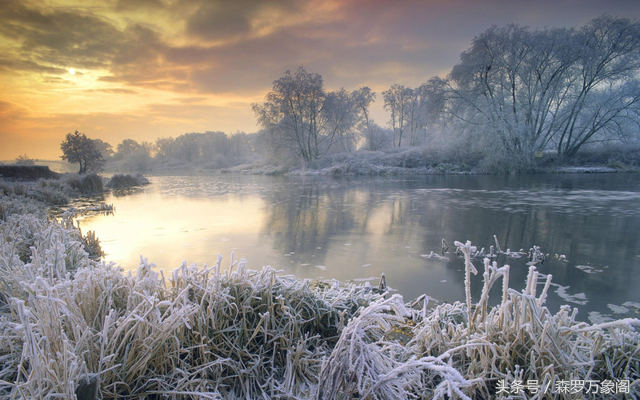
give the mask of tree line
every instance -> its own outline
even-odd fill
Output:
[[[640,140],[640,22],[604,15],[580,27],[533,29],[512,24],[504,27],[493,26],[472,40],[471,47],[461,54],[460,61],[445,77],[433,77],[416,88],[395,84],[381,94],[383,106],[390,118],[383,127],[371,118],[370,107],[378,95],[368,87],[327,91],[321,74],[308,72],[302,67],[277,79],[262,103],[252,104],[260,131],[255,134],[238,133],[230,135],[221,132],[187,133],[175,138],[159,138],[153,143],[126,139],[114,148],[98,139],[92,140],[77,132],[68,135],[61,145],[63,159],[80,164],[80,173],[101,168],[106,160],[128,170],[144,171],[157,165],[176,166],[195,164],[211,169],[228,167],[262,158],[277,164],[294,164],[307,163],[331,154],[361,150],[376,151],[405,147],[418,147],[437,151],[456,162],[465,159],[480,159],[486,169],[495,171],[525,168],[543,154],[554,153],[557,158],[571,159],[582,149],[610,143],[627,143]]]
[[[475,38],[446,78],[434,77],[415,89],[396,84],[382,93],[384,108],[389,114],[388,129],[380,127],[370,118],[368,108],[377,95],[365,86],[350,92],[344,90],[325,92],[322,77],[301,67],[294,73],[288,72],[275,82],[264,103],[252,105],[261,129],[260,135],[273,154],[309,162],[331,152],[351,151],[355,149],[380,150],[390,147],[417,146],[439,146],[448,151],[479,154],[496,162],[529,163],[543,152],[552,151],[561,157],[572,158],[582,148],[604,143],[638,140],[640,117],[640,23],[604,15],[579,28],[549,28],[533,30],[512,24],[502,28],[494,26]]]
[[[79,173],[99,172],[107,165],[112,169],[144,172],[156,167],[177,168],[198,165],[204,168],[217,169],[250,162],[253,152],[255,135],[238,132],[232,135],[228,135],[222,132],[188,133],[175,137],[166,137],[158,138],[154,143],[145,141],[139,142],[133,139],[125,139],[114,148],[112,145],[99,139],[90,139],[83,133],[77,131],[67,134],[61,145],[62,154],[61,158],[71,163],[79,164]]]

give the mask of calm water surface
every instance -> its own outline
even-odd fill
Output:
[[[236,259],[247,258],[249,268],[256,269],[269,265],[300,278],[334,278],[344,281],[369,281],[376,286],[382,271],[386,274],[388,285],[404,296],[407,301],[425,293],[435,300],[451,302],[464,299],[464,263],[453,252],[453,242],[471,240],[473,244],[489,249],[496,235],[503,250],[527,250],[537,244],[549,257],[538,269],[542,274],[553,274],[553,287],[546,305],[555,313],[563,303],[579,309],[579,319],[595,321],[640,315],[640,174],[582,174],[578,175],[375,177],[353,178],[246,176],[216,174],[207,176],[150,176],[151,184],[139,192],[125,196],[110,195],[106,200],[117,208],[114,215],[85,217],[81,222],[82,229],[96,231],[108,261],[116,262],[126,270],[136,270],[141,255],[168,273],[185,262],[212,265],[221,253],[225,266],[233,251]],[[498,263],[511,265],[511,287],[523,289],[528,269],[526,258],[513,259],[500,256]],[[432,251],[440,255],[442,238],[452,247],[445,259],[422,257]],[[478,300],[482,285],[481,262],[475,261],[481,273],[473,278],[473,297]],[[500,301],[500,287],[492,297],[495,304]],[[555,258],[555,254],[566,256],[567,262]]]

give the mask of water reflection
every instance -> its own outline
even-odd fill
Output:
[[[154,177],[144,192],[106,199],[116,205],[116,216],[99,216],[84,218],[83,229],[96,230],[110,259],[129,269],[135,269],[140,253],[168,271],[186,262],[213,263],[218,253],[246,258],[253,269],[268,264],[303,278],[325,277],[346,280],[371,278],[374,284],[382,272],[386,272],[388,284],[409,299],[425,293],[441,301],[455,301],[463,298],[462,261],[450,252],[447,260],[420,256],[440,251],[441,241],[468,240],[488,248],[496,235],[503,249],[526,250],[535,244],[550,254],[547,262],[539,267],[540,272],[553,275],[556,286],[547,303],[554,313],[561,304],[579,305],[581,318],[586,320],[588,312],[611,313],[612,306],[628,301],[639,303],[637,267],[640,262],[640,174],[616,175],[502,176],[447,176],[340,179],[221,175],[180,177]],[[503,259],[498,262],[512,264],[511,283],[523,287],[528,268],[524,259]],[[473,295],[478,298],[481,288],[481,275],[474,278]],[[565,255],[569,262],[554,259],[554,253]],[[497,291],[493,300],[500,301]]]

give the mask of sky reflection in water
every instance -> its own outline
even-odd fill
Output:
[[[440,301],[463,300],[463,262],[452,253],[445,254],[448,260],[421,257],[433,251],[439,254],[442,238],[453,248],[454,240],[471,242],[488,249],[496,234],[503,249],[528,250],[534,243],[551,256],[537,269],[544,274],[552,274],[555,285],[547,303],[555,313],[562,303],[578,307],[580,319],[630,316],[638,317],[640,250],[640,174],[609,174],[602,175],[468,176],[449,176],[366,178],[282,177],[223,175],[199,176],[151,176],[152,184],[140,192],[121,197],[109,196],[105,202],[115,204],[115,215],[86,217],[81,223],[82,230],[95,230],[110,261],[114,261],[126,270],[136,270],[141,254],[168,274],[183,262],[213,265],[219,253],[224,257],[222,265],[227,267],[232,250],[236,259],[247,258],[249,268],[257,269],[267,264],[301,278],[334,278],[345,281],[369,279],[376,286],[380,273],[385,272],[388,284],[409,300],[425,293]],[[528,268],[525,259],[507,259],[503,255],[497,263],[512,265],[511,287],[522,289]],[[473,296],[477,301],[482,287],[482,267],[473,281]],[[500,300],[500,287],[491,295],[495,304]],[[553,258],[556,253],[567,257],[568,263]]]

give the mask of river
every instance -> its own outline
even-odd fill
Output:
[[[126,196],[108,195],[105,201],[115,206],[114,215],[97,215],[80,218],[82,231],[96,230],[107,259],[135,272],[142,255],[167,274],[183,263],[213,264],[221,253],[224,265],[228,265],[232,251],[236,259],[245,258],[251,270],[269,265],[300,278],[321,278],[377,284],[381,273],[385,273],[388,285],[409,300],[425,293],[435,302],[464,300],[464,268],[462,259],[456,256],[453,242],[471,240],[473,244],[488,250],[496,237],[502,249],[527,252],[535,244],[548,254],[545,262],[536,266],[542,274],[553,274],[553,284],[546,304],[554,314],[563,303],[579,308],[578,319],[594,322],[640,315],[640,174],[558,174],[491,176],[475,175],[368,177],[284,177],[220,174],[185,176],[151,176],[149,186]],[[510,258],[503,255],[497,259],[498,265],[511,264],[511,288],[523,289],[528,269],[528,257]],[[472,278],[472,296],[478,301],[482,285],[482,262],[477,260],[478,275]],[[493,304],[500,301],[500,287],[492,293]],[[450,245],[449,252],[441,254],[442,239]],[[426,258],[433,251],[437,256]]]

